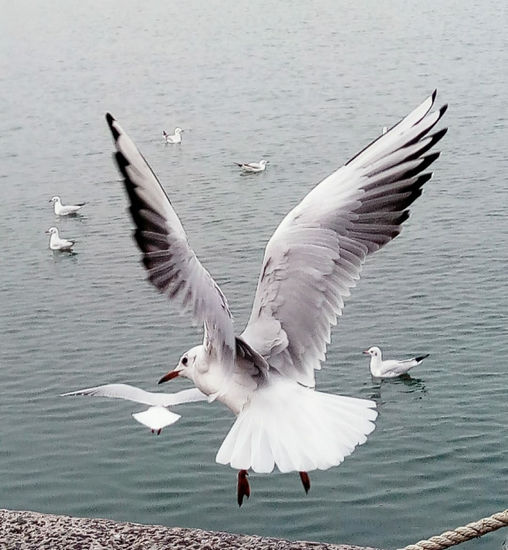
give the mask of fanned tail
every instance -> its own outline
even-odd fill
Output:
[[[373,401],[342,396],[319,392],[306,388],[291,380],[272,376],[266,386],[259,388],[239,415],[220,448],[216,458],[218,463],[229,464],[235,469],[266,473],[271,472],[276,466],[281,472],[323,470],[339,464],[359,445],[365,443],[367,437],[375,428],[374,421],[378,415]]]

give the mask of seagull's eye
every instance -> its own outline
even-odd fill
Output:
[[[188,358],[187,357],[183,357],[181,361],[183,365],[187,365],[188,361]]]

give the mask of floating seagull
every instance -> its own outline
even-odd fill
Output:
[[[400,122],[315,187],[283,220],[267,244],[250,319],[241,336],[235,336],[231,313],[224,294],[190,247],[186,233],[163,188],[133,142],[110,114],[105,115],[117,149],[115,158],[124,181],[135,226],[134,237],[143,253],[143,262],[153,285],[172,300],[179,299],[183,311],[204,327],[203,344],[194,347],[182,355],[176,367],[160,379],[161,383],[179,376],[187,377],[212,401],[219,400],[237,416],[215,459],[238,470],[237,500],[239,505],[251,494],[246,472],[270,473],[276,466],[281,472],[298,472],[306,492],[310,486],[309,471],[339,465],[373,431],[377,412],[373,401],[315,391],[315,373],[324,361],[332,327],[342,313],[345,299],[356,284],[367,256],[381,248],[400,233],[402,224],[409,216],[408,206],[420,195],[431,174],[425,171],[440,154],[427,152],[446,134],[446,129],[430,133],[445,112],[447,106],[430,113],[436,97],[435,93]]]
[[[54,196],[48,201],[54,204],[54,211],[56,215],[63,216],[73,215],[77,214],[80,209],[86,204],[85,202],[79,203],[75,205],[63,205],[59,196]]]
[[[50,234],[49,247],[51,250],[60,251],[70,251],[75,243],[75,241],[60,238],[58,230],[56,227],[51,227],[45,232]]]
[[[181,135],[184,131],[184,130],[178,127],[175,130],[173,135],[169,135],[164,129],[162,133],[166,144],[178,144],[182,142],[182,138]]]
[[[395,378],[408,372],[412,368],[422,363],[423,360],[429,356],[428,354],[404,360],[383,360],[380,348],[374,346],[363,352],[363,353],[371,356],[370,363],[370,371],[373,377],[380,378]]]
[[[270,162],[265,159],[261,160],[257,163],[234,163],[238,166],[244,171],[250,173],[255,173],[264,171],[266,169],[266,165]]]
[[[133,413],[132,416],[139,422],[150,428],[153,433],[160,434],[163,428],[176,422],[181,416],[172,412],[167,407],[187,403],[206,400],[208,397],[196,388],[181,391],[173,394],[157,393],[148,392],[137,387],[125,384],[109,384],[101,386],[79,390],[62,394],[62,396],[74,396],[83,395],[124,399],[151,406],[148,410],[138,413]]]

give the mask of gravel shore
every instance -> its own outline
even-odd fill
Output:
[[[183,528],[146,525],[102,519],[93,519],[44,514],[28,511],[18,511],[0,510],[0,549],[5,550],[164,550],[212,550],[219,549],[264,550],[375,550],[377,549],[346,545],[336,545],[312,542],[294,541],[247,535],[240,535]]]

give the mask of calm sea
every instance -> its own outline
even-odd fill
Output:
[[[508,309],[507,62],[506,9],[498,2],[339,1],[293,2],[262,0],[115,2],[62,0],[50,2],[1,1],[0,116],[0,375],[0,507],[284,537],[396,548],[506,508],[508,500],[508,350],[507,313]],[[156,438],[129,417],[143,407],[128,402],[58,397],[61,392],[111,382],[127,382],[154,391],[158,378],[176,363],[182,352],[200,341],[201,332],[146,283],[131,233],[123,189],[111,158],[112,144],[103,116],[110,110],[136,141],[165,186],[197,252],[229,298],[239,333],[247,320],[265,243],[285,213],[319,181],[423,100],[437,86],[439,102],[451,105],[443,123],[449,127],[434,174],[400,237],[370,259],[334,333],[325,368],[317,375],[319,389],[377,400],[380,412],[375,433],[341,467],[311,474],[312,489],[306,497],[296,475],[251,475],[252,497],[240,510],[235,501],[236,472],[213,462],[217,450],[233,419],[219,403],[181,406],[182,420]],[[373,383],[362,349],[378,344],[391,358],[431,353],[410,379]],[[75,256],[53,256],[44,231],[54,224],[77,242]],[[81,218],[56,220],[48,200],[57,193],[65,202],[88,201]],[[243,178],[232,162],[270,159],[264,174]],[[462,546],[466,550],[499,549],[506,534],[499,532]],[[185,128],[182,146],[164,146],[161,131]],[[174,382],[168,391],[189,387],[184,380]]]

